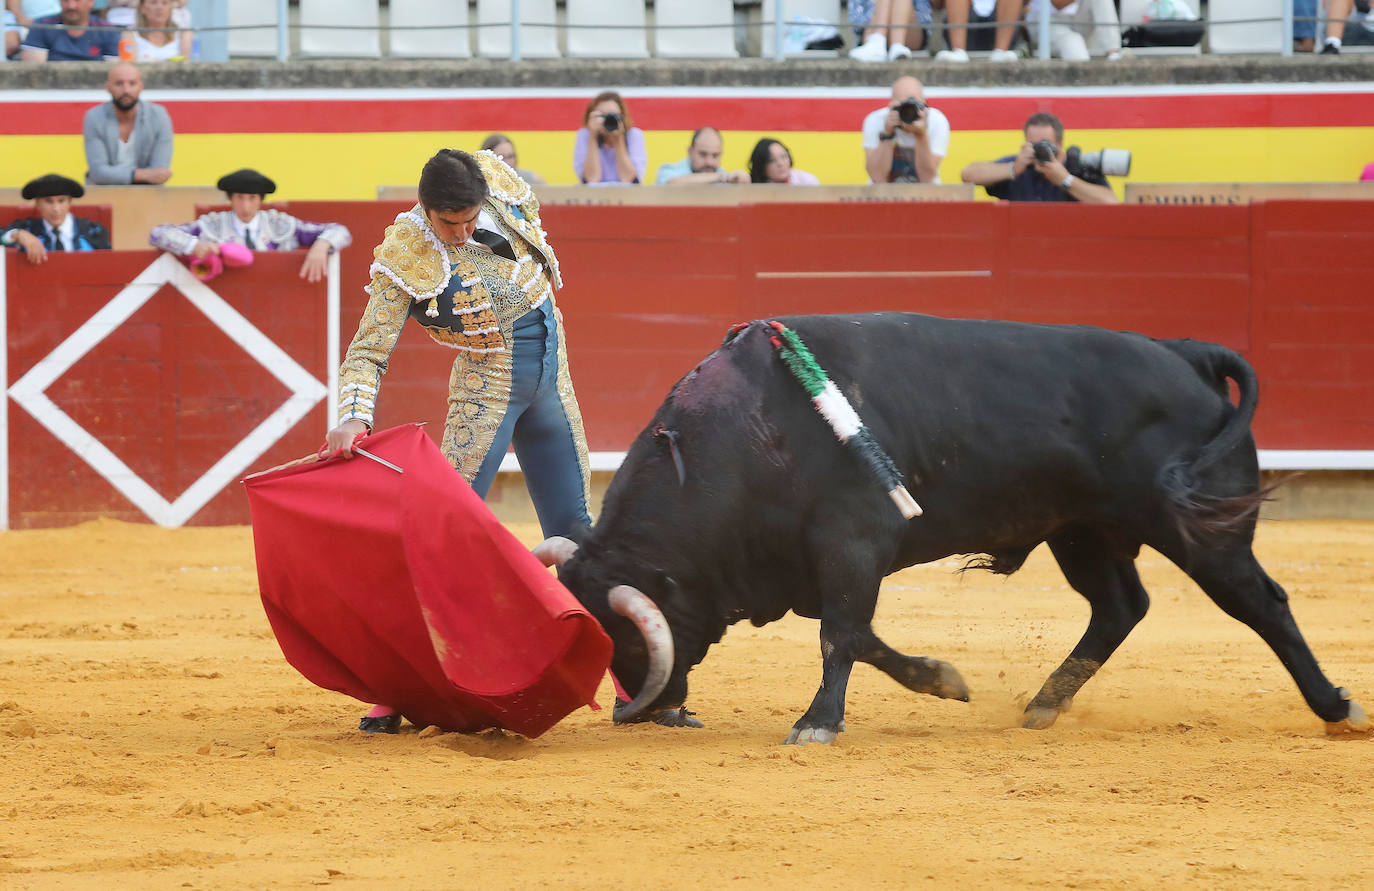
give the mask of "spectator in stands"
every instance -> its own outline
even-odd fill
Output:
[[[86,179],[88,184],[112,185],[127,184],[163,184],[170,179],[174,135],[170,116],[162,106],[139,99],[144,85],[139,69],[132,62],[121,62],[110,68],[105,86],[112,101],[94,107],[86,113],[83,124],[84,147],[88,168]]]
[[[1024,142],[1018,154],[1005,156],[994,161],[970,163],[962,172],[962,181],[983,186],[990,196],[1005,200],[1033,202],[1073,201],[1082,203],[1111,204],[1120,202],[1101,172],[1083,170],[1077,175],[1071,174],[1064,165],[1063,125],[1054,114],[1041,112],[1029,116],[1023,128]],[[1054,157],[1045,161],[1036,160],[1034,145],[1046,139],[1054,145]]]
[[[1050,46],[1052,55],[1067,61],[1087,61],[1094,55],[1100,55],[1110,62],[1122,59],[1121,30],[1114,0],[1029,0],[1028,30],[1032,47],[1038,50],[1040,10],[1045,3],[1050,3]]]
[[[948,120],[939,110],[925,105],[922,82],[913,76],[902,76],[893,81],[890,104],[865,116],[862,129],[866,171],[872,183],[940,183],[939,166],[948,151],[950,132]]]
[[[100,61],[117,59],[119,55],[119,33],[114,30],[95,30],[91,26],[102,26],[108,24],[91,16],[94,0],[61,0],[60,14],[35,19],[22,43],[21,60],[27,62],[64,61]],[[65,26],[61,28],[46,27],[57,25]]]
[[[875,63],[910,58],[913,50],[926,49],[932,23],[931,0],[850,0],[848,7],[849,21],[856,31],[862,28],[863,40],[848,53],[850,58],[858,61]],[[914,19],[920,26],[914,29],[910,27]]]
[[[493,152],[515,171],[524,181],[532,185],[542,185],[546,183],[545,179],[536,172],[519,167],[516,151],[510,138],[504,134],[494,133],[486,137],[481,144],[481,149]]]
[[[139,0],[136,16],[136,27],[127,34],[125,39],[132,41],[134,48],[134,58],[140,61],[185,61],[191,57],[193,36],[191,30],[161,30],[176,28],[173,16],[174,8],[171,0]]]
[[[947,48],[935,53],[936,61],[964,63],[969,61],[968,50],[989,51],[988,60],[994,62],[1018,61],[1019,55],[1011,49],[1021,17],[1024,0],[932,0],[934,8],[946,10],[946,25],[944,36]],[[984,25],[997,22],[998,27],[970,29],[963,27],[971,23]]]
[[[199,259],[219,252],[219,244],[231,242],[243,245],[254,251],[276,251],[309,248],[298,275],[313,284],[325,275],[329,253],[351,245],[351,233],[341,224],[307,222],[275,209],[262,209],[263,198],[277,189],[274,182],[254,169],[242,169],[221,177],[216,186],[226,193],[232,210],[207,213],[192,223],[159,225],[150,232],[149,242],[153,247],[183,256],[193,256]]]
[[[137,24],[137,16],[140,0],[109,0],[103,16],[109,23],[132,30]],[[181,30],[191,30],[191,14],[187,7],[187,0],[171,0],[171,25]]]
[[[1322,4],[1326,19],[1325,36],[1320,53],[1325,54],[1339,54],[1343,45],[1343,36],[1347,21],[1353,12],[1355,4],[1354,0],[1324,0]],[[1294,11],[1293,36],[1295,49],[1304,52],[1314,52],[1319,0],[1294,0]]]
[[[815,175],[792,167],[792,158],[787,148],[778,140],[770,138],[763,138],[754,146],[749,163],[749,182],[759,184],[806,185],[819,185],[820,181]]]
[[[408,317],[413,317],[434,341],[453,349],[448,414],[442,437],[442,452],[480,497],[485,498],[509,446],[514,444],[545,537],[569,534],[576,525],[590,525],[588,510],[590,475],[581,413],[570,377],[562,323],[553,290],[562,286],[558,264],[544,231],[530,188],[490,154],[471,155],[445,148],[428,161],[420,174],[417,206],[398,217],[373,255],[369,302],[339,370],[340,422],[326,437],[326,448],[351,457],[354,440],[371,429],[382,376]],[[365,732],[397,733],[400,717],[389,704],[378,705],[362,719],[358,728]]]
[[[3,34],[3,48],[0,52],[0,62],[8,61],[10,57],[18,54],[24,30],[18,23],[16,15],[10,10],[6,8],[3,12],[3,21],[0,21],[0,30]]]
[[[21,26],[28,27],[37,19],[57,15],[61,12],[61,5],[60,0],[6,0],[5,8],[12,12]]]
[[[637,184],[643,181],[647,170],[647,156],[643,131],[634,126],[623,98],[617,92],[607,91],[599,94],[588,104],[584,113],[584,126],[577,131],[573,162],[575,172],[582,184]]]
[[[55,174],[49,174],[32,180],[23,187],[22,198],[34,201],[37,215],[17,220],[0,232],[0,245],[17,247],[31,264],[40,264],[46,261],[48,251],[76,251],[109,250],[111,246],[109,234],[99,223],[72,215],[70,211],[72,199],[83,197],[84,189],[77,181]]]
[[[693,134],[686,157],[678,161],[661,165],[657,172],[656,185],[682,185],[724,183],[744,184],[750,182],[748,173],[742,170],[728,171],[720,167],[723,150],[723,137],[716,128],[707,126],[699,129]]]

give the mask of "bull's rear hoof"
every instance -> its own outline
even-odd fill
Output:
[[[1060,710],[1055,708],[1039,707],[1028,707],[1025,711],[1021,727],[1028,729],[1042,730],[1051,727],[1056,721],[1060,714]]]
[[[785,740],[783,745],[804,745],[812,743],[823,744],[833,744],[838,738],[838,731],[821,727],[809,728],[794,728]]]
[[[1327,735],[1335,737],[1359,735],[1360,736],[1368,736],[1374,729],[1361,706],[1352,699],[1349,703],[1349,713],[1344,720],[1336,722],[1326,722],[1325,726]]]
[[[938,696],[942,698],[968,702],[970,698],[968,686],[958,671],[949,663],[940,661],[938,673]]]

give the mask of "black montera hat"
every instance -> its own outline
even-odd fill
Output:
[[[29,200],[45,197],[66,196],[77,198],[84,196],[84,189],[82,185],[72,179],[56,174],[48,174],[32,180],[22,188],[22,199]]]
[[[276,191],[276,185],[272,180],[255,170],[246,168],[226,175],[220,178],[217,183],[217,188],[227,193],[267,195]]]

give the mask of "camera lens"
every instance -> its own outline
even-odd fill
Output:
[[[1033,151],[1036,160],[1042,163],[1048,162],[1054,160],[1057,156],[1057,149],[1053,142],[1049,140],[1041,140],[1033,144]]]
[[[899,119],[906,124],[910,124],[916,121],[925,107],[924,104],[912,99],[907,99],[898,106]]]
[[[613,113],[605,116],[603,122],[604,129],[607,131],[615,131],[619,129],[621,120],[619,115]]]

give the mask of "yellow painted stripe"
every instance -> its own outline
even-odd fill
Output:
[[[172,185],[209,186],[226,172],[242,167],[256,167],[278,181],[278,200],[371,200],[380,185],[413,185],[425,160],[441,147],[476,148],[486,132],[454,131],[446,133],[187,134],[176,137]],[[1326,128],[1227,128],[1070,130],[1066,141],[1090,150],[1108,146],[1133,151],[1132,181],[1145,182],[1253,182],[1354,181],[1374,156],[1374,127]],[[54,171],[80,179],[85,166],[80,136],[0,136],[0,155],[7,159],[0,171],[0,186],[17,187],[37,176]],[[816,174],[824,184],[865,182],[859,134],[852,132],[784,133],[795,166]],[[575,184],[571,163],[574,135],[571,131],[513,131],[521,165],[538,171],[552,184]],[[958,182],[960,170],[971,161],[992,159],[1018,150],[1021,140],[1020,131],[956,131],[940,173],[944,182]],[[647,179],[652,182],[658,166],[684,157],[689,131],[656,131],[645,134],[650,161]],[[727,131],[723,166],[733,169],[746,167],[750,149],[759,138],[773,134],[750,131]]]

